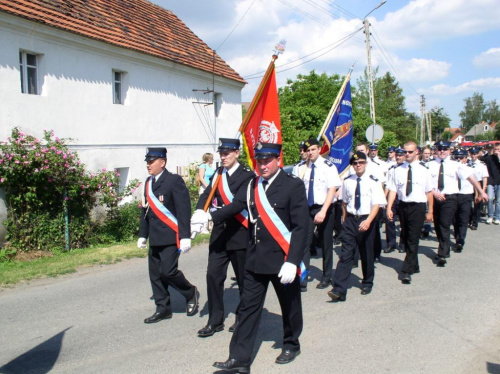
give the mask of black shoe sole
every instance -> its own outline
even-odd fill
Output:
[[[335,294],[334,292],[330,291],[327,293],[330,298],[331,298],[331,302],[342,302],[346,301],[346,297],[343,295]]]
[[[163,320],[170,319],[172,318],[172,314],[168,315],[159,319],[154,320],[150,321],[144,320],[144,323],[147,324],[151,324],[159,322]]]

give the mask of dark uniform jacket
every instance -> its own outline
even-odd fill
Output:
[[[214,225],[210,239],[210,249],[223,250],[236,250],[246,248],[247,236],[247,230],[233,215],[224,220],[220,220],[223,211],[227,209],[217,188],[214,197],[216,200],[216,206],[222,208],[211,212],[212,218]],[[231,192],[235,196],[240,189],[246,190],[248,183],[255,175],[252,171],[240,164],[237,169],[233,172],[231,176],[227,175],[228,185]],[[212,189],[212,179],[217,178],[218,173],[222,172],[222,166],[214,174],[211,179],[209,185],[201,195],[197,204],[196,209],[203,209],[206,201]],[[211,202],[210,207],[213,207]]]
[[[500,185],[500,161],[497,155],[493,154],[486,157],[484,157],[484,161],[487,167],[489,175],[488,180],[488,185]]]
[[[163,204],[177,219],[179,230],[179,239],[190,238],[190,223],[191,209],[189,193],[184,181],[180,176],[164,170],[159,179],[152,185],[153,193],[158,199],[163,195]],[[163,246],[176,244],[176,236],[175,232],[158,218],[148,205],[142,211],[140,224],[139,237],[148,238],[150,246]],[[146,189],[144,194],[146,197]]]
[[[304,183],[298,178],[281,170],[266,191],[266,195],[273,209],[291,233],[290,247],[287,261],[299,266],[304,254],[309,226],[307,200]],[[251,216],[258,221],[253,224],[249,221],[246,263],[245,268],[252,272],[260,274],[278,274],[285,260],[285,255],[281,247],[264,225],[257,212],[254,197],[254,187],[258,177],[251,182],[250,201]],[[247,192],[245,188],[245,191],[240,190],[232,205],[235,210],[247,206]]]

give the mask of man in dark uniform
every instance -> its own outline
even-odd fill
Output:
[[[139,238],[137,244],[139,248],[146,248],[146,242],[149,237],[149,274],[156,306],[156,312],[144,320],[145,323],[153,323],[172,317],[172,312],[168,287],[171,286],[179,291],[186,299],[186,312],[188,316],[195,315],[198,307],[198,292],[196,287],[189,283],[183,274],[178,268],[178,261],[180,253],[185,253],[191,248],[190,229],[190,199],[188,190],[183,180],[179,175],[173,174],[166,170],[167,152],[166,148],[148,148],[145,159],[149,176],[145,183],[145,202],[140,222]]]
[[[224,327],[224,304],[223,300],[224,284],[227,274],[228,263],[231,262],[237,280],[240,296],[242,291],[243,274],[245,265],[245,251],[247,243],[247,233],[248,221],[246,217],[247,211],[239,212],[225,220],[218,220],[219,215],[228,208],[237,192],[242,187],[245,191],[250,180],[256,175],[238,162],[240,143],[239,139],[220,138],[218,150],[221,158],[222,167],[217,170],[208,186],[200,197],[194,214],[191,221],[192,225],[192,232],[202,228],[202,223],[206,222],[207,217],[204,208],[206,202],[214,187],[217,190],[213,196],[210,207],[211,216],[215,223],[210,238],[207,274],[207,288],[209,317],[207,325],[198,332],[198,336],[203,337],[212,336],[215,332],[222,331]],[[230,327],[228,331],[233,332],[238,322],[239,305],[236,311],[236,320],[234,325]]]
[[[233,203],[235,211],[243,207],[249,208],[249,235],[239,323],[231,340],[229,358],[226,362],[214,362],[214,367],[232,372],[249,373],[252,353],[269,282],[272,283],[280,303],[283,319],[283,350],[276,360],[277,364],[285,364],[294,360],[300,353],[299,339],[303,326],[300,286],[300,278],[297,273],[305,248],[309,221],[303,218],[308,214],[307,200],[303,183],[300,179],[279,169],[281,144],[257,143],[255,150],[255,156],[260,177],[257,177],[250,183],[246,194],[238,194],[237,199],[240,203],[239,208]]]
[[[361,295],[369,295],[372,291],[374,276],[374,247],[376,219],[380,206],[385,206],[386,202],[384,191],[381,184],[375,176],[369,175],[366,171],[367,157],[365,153],[357,150],[350,159],[350,163],[356,172],[344,180],[342,188],[343,216],[342,248],[336,268],[333,289],[327,293],[333,302],[345,301],[356,250],[360,253],[363,277]]]

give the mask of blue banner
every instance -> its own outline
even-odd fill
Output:
[[[347,83],[344,91],[337,107],[334,112],[330,122],[323,133],[324,144],[320,154],[328,154],[328,158],[334,163],[337,168],[339,175],[348,169],[350,154],[352,148],[353,132],[353,127],[352,104],[351,98],[350,79]]]

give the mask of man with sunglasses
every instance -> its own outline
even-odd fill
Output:
[[[362,281],[361,294],[366,295],[371,294],[374,278],[374,247],[376,219],[380,206],[385,206],[386,201],[382,185],[371,175],[366,172],[367,158],[366,154],[358,151],[350,158],[350,163],[355,170],[355,174],[348,177],[344,180],[342,188],[343,214],[343,229],[341,238],[342,246],[336,269],[333,289],[327,293],[333,302],[345,301],[356,250],[360,253],[363,277]]]
[[[481,188],[474,176],[471,169],[460,163],[450,160],[450,143],[446,141],[440,141],[435,144],[437,151],[437,156],[434,161],[429,164],[429,169],[433,180],[434,212],[433,219],[437,237],[439,242],[438,250],[436,258],[438,267],[444,267],[447,262],[446,258],[450,257],[450,228],[457,209],[457,203],[459,188],[458,180],[468,180],[478,192],[479,199],[487,201],[488,197]]]
[[[421,165],[418,156],[417,146],[415,142],[411,141],[404,145],[405,162],[399,167],[395,169],[394,176],[388,183],[389,195],[387,209],[387,219],[392,222],[394,218],[392,208],[397,196],[399,203],[399,217],[401,225],[401,235],[406,253],[402,269],[402,282],[405,284],[411,284],[411,275],[419,272],[418,255],[419,240],[422,228],[425,220],[432,221],[433,209],[432,182],[431,176],[428,169]],[[426,215],[426,209],[427,205],[429,209]]]

